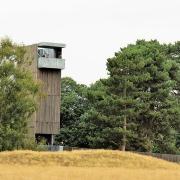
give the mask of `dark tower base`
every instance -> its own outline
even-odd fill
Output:
[[[52,134],[35,134],[35,138],[37,143],[39,143],[43,141],[46,141],[44,142],[48,145],[53,145],[54,143],[54,135]]]

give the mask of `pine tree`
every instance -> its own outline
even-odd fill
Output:
[[[141,85],[147,81],[151,79],[149,72],[146,71],[146,67],[151,63],[151,59],[147,58],[144,58],[144,49],[138,41],[136,45],[130,45],[125,48],[122,48],[121,51],[115,54],[115,57],[108,59],[107,65],[107,69],[109,72],[109,77],[106,83],[108,93],[109,93],[112,98],[112,105],[113,113],[112,115],[116,120],[119,124],[118,126],[122,133],[122,137],[120,141],[121,150],[125,151],[126,147],[126,143],[128,142],[128,137],[137,136],[137,133],[134,131],[133,133],[133,127],[136,127],[136,119],[145,105],[142,98],[146,98],[149,94],[148,92],[144,92]]]

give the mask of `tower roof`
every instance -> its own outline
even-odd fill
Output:
[[[41,42],[37,44],[39,47],[54,47],[58,48],[56,47],[61,48],[65,48],[66,46],[66,45],[62,43],[58,43],[46,42]]]

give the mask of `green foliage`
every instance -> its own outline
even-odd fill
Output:
[[[82,139],[82,132],[79,128],[80,120],[81,115],[87,110],[88,106],[88,102],[86,96],[85,96],[87,88],[85,85],[81,85],[76,83],[73,79],[66,77],[67,78],[62,78],[61,83],[62,81],[61,89],[62,87],[61,98],[61,128],[60,133],[56,138],[56,143],[61,145],[63,141],[63,145],[74,146],[79,146],[83,147],[84,146],[84,142]]]
[[[109,148],[113,149],[115,148],[119,148],[119,141],[118,139],[122,137],[122,129],[118,128],[118,122],[114,119],[112,107],[112,101],[111,97],[107,94],[106,89],[106,88],[102,82],[106,80],[101,80],[90,86],[88,90],[87,96],[89,100],[91,108],[83,115],[81,117],[81,130],[82,128],[85,133],[84,134],[84,138],[87,142],[87,147],[94,148]]]
[[[109,84],[107,84],[111,96],[115,96],[115,102],[119,99],[125,99],[122,101],[122,106],[115,104],[115,108],[119,107],[120,109],[119,115],[123,113],[127,118],[127,122],[134,123],[136,124],[135,135],[132,139],[132,135],[127,142],[130,149],[135,146],[135,149],[149,151],[154,151],[155,146],[158,151],[167,153],[170,152],[175,152],[175,141],[174,136],[176,132],[174,127],[180,123],[179,114],[180,111],[178,102],[172,91],[176,90],[176,78],[171,78],[173,73],[177,78],[178,76],[179,63],[175,62],[170,53],[168,45],[162,45],[156,41],[148,41],[140,40],[142,41],[137,41],[135,45],[129,45],[121,50],[120,52],[116,53],[114,58],[108,60],[107,67],[110,73]],[[126,89],[128,95],[124,96],[123,92]],[[131,98],[131,104],[128,102]],[[127,104],[128,108],[124,108]]]
[[[35,98],[38,92],[39,87],[37,83],[33,79],[31,74],[24,68],[26,65],[23,58],[25,51],[24,47],[13,43],[10,39],[2,39],[0,42],[0,150],[7,150],[18,149],[23,147],[25,142],[24,143],[27,133],[27,126],[28,120],[32,114],[36,109],[36,103]]]
[[[64,141],[66,145],[93,148],[106,148],[139,151],[149,151],[163,153],[179,153],[180,115],[180,88],[180,43],[170,44],[161,44],[155,40],[150,41],[138,40],[135,44],[131,44],[117,52],[114,57],[108,59],[107,64],[107,69],[110,76],[106,79],[99,80],[88,88],[83,88],[83,91],[79,91],[80,87],[71,78],[64,81],[66,92],[63,88],[62,99],[62,126],[65,126],[61,129],[59,142]]]

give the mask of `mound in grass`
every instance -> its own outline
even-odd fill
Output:
[[[77,167],[114,167],[125,168],[138,169],[136,168],[143,169],[179,169],[180,171],[180,167],[178,164],[172,163],[166,161],[151,157],[137,154],[133,153],[116,151],[104,150],[87,150],[83,151],[61,152],[42,152],[24,151],[2,152],[0,154],[0,164],[17,165],[30,165],[47,166],[51,165],[52,166],[63,166],[68,167],[66,166]]]

